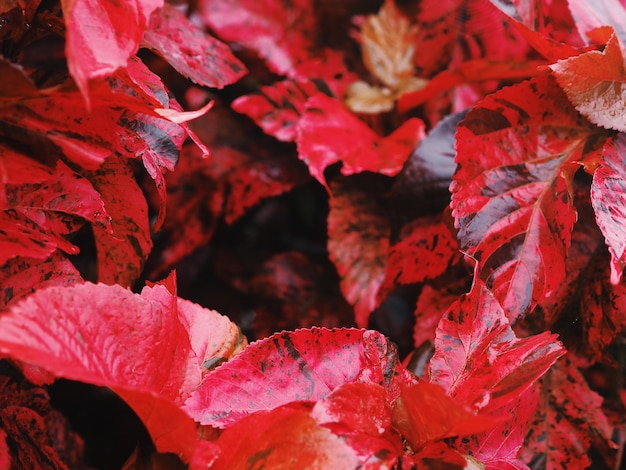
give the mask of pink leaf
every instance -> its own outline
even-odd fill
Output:
[[[622,276],[622,272],[626,263],[626,242],[623,235],[626,230],[626,216],[623,211],[626,204],[626,168],[624,164],[624,158],[626,150],[626,137],[620,133],[616,138],[605,146],[600,163],[594,174],[591,190],[591,199],[597,222],[604,236],[611,255],[611,283],[618,284]]]
[[[256,411],[269,410],[294,401],[309,401],[320,400],[344,383],[361,382],[389,385],[393,379],[394,371],[398,364],[395,350],[380,333],[365,330],[313,328],[280,333],[252,344],[238,356],[207,375],[185,404],[185,410],[198,422],[222,428],[231,426]]]
[[[317,94],[307,100],[305,112],[299,122],[297,141],[299,156],[308,165],[310,174],[326,187],[326,182],[323,172],[326,167],[339,161],[343,162],[342,174],[349,175],[369,171],[394,176],[401,170],[404,163],[420,140],[425,136],[423,123],[420,119],[412,118],[406,121],[388,137],[379,136],[355,116],[339,101],[322,94]]]
[[[67,30],[66,35],[66,53],[69,71],[85,98],[89,99],[88,81],[92,79],[112,74],[116,69],[126,66],[129,57],[136,53],[152,12],[163,5],[163,0],[127,0],[116,2],[97,0],[61,0]]]
[[[85,283],[71,287],[54,287],[40,290],[25,300],[11,307],[8,313],[0,317],[0,351],[14,359],[44,368],[57,376],[111,388],[126,400],[144,422],[159,451],[181,453],[188,461],[196,450],[196,431],[193,422],[179,407],[200,382],[204,357],[212,357],[233,334],[229,321],[218,314],[171,295],[164,286],[145,287],[140,296],[118,286]]]
[[[325,427],[321,426],[311,417],[307,406],[292,404],[268,411],[260,411],[244,418],[234,424],[224,431],[216,442],[221,450],[218,460],[211,468],[222,470],[253,468],[322,468],[332,470],[359,468],[359,463],[355,451]]]
[[[167,61],[180,73],[199,85],[216,88],[222,88],[238,80],[246,71],[245,66],[236,58],[225,44],[213,38],[205,33],[190,21],[174,7],[166,3],[161,9],[153,12],[150,18],[148,28],[143,38],[143,44],[160,55]]]
[[[482,282],[476,280],[470,292],[462,297],[446,312],[437,329],[435,343],[435,353],[430,362],[430,381],[442,386],[449,395],[470,406],[481,408],[488,406],[493,409],[513,400],[549,369],[552,364],[565,352],[563,346],[548,332],[522,339],[517,338],[513,332],[502,308],[491,292],[487,290]]]

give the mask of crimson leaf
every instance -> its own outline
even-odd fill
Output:
[[[25,300],[12,306],[8,312],[0,317],[0,351],[14,359],[44,368],[57,376],[109,387],[118,393],[143,420],[159,451],[181,453],[188,462],[202,446],[198,447],[195,427],[192,421],[179,407],[200,382],[204,362],[220,352],[233,335],[229,319],[171,295],[164,286],[145,287],[140,296],[118,286],[86,283],[70,287],[55,287],[39,290]]]
[[[536,411],[538,395],[537,391],[531,387],[520,395],[513,405],[506,404],[501,410],[496,410],[492,415],[497,416],[511,416],[503,420],[491,429],[482,433],[478,433],[463,439],[455,439],[452,443],[453,447],[463,453],[474,456],[484,464],[486,470],[528,470],[528,467],[517,457],[522,447],[526,433]]]
[[[591,463],[587,452],[592,442],[611,446],[611,428],[602,409],[602,397],[590,389],[585,379],[572,360],[564,357],[542,380],[542,390],[539,400],[539,407],[531,426],[526,445],[523,450],[522,457],[528,464],[534,456],[545,454],[547,468],[565,468],[577,470],[587,468]]]
[[[398,362],[395,350],[384,336],[377,332],[353,329],[339,329],[313,328],[280,333],[253,343],[234,359],[222,365],[206,376],[202,383],[191,395],[183,408],[198,422],[222,428],[231,426],[252,413],[263,410],[270,410],[291,402],[302,400],[312,401],[322,399],[342,384],[352,382],[363,382],[390,385]]]
[[[331,185],[330,211],[328,217],[328,249],[330,258],[333,262],[341,279],[341,289],[345,298],[354,308],[357,327],[366,327],[370,313],[378,306],[377,293],[384,279],[389,246],[390,224],[383,207],[364,189],[352,185],[350,180],[337,178]]]
[[[565,278],[565,259],[576,214],[570,191],[573,176],[588,148],[592,149],[602,134],[571,107],[552,78],[541,77],[501,90],[480,102],[459,126],[457,134],[457,161],[459,167],[451,186],[453,214],[459,231],[458,235],[462,248],[478,262],[478,273],[502,304],[511,320],[515,320],[552,295]]]
[[[396,284],[409,284],[422,282],[429,279],[433,279],[442,274],[458,257],[459,249],[455,236],[438,216],[419,218],[403,227],[398,241],[390,247],[384,281],[378,293],[379,299],[384,299]]]
[[[209,87],[221,88],[236,81],[246,72],[245,66],[234,56],[226,45],[206,34],[190,21],[174,7],[166,3],[161,9],[152,13],[146,32],[143,38],[143,45],[158,53],[174,67],[177,71],[197,84]]]
[[[558,358],[565,353],[563,346],[556,340],[556,336],[546,332],[531,337],[520,339],[515,336],[502,308],[491,292],[479,280],[475,280],[472,290],[461,298],[446,312],[436,331],[435,352],[429,364],[430,381],[442,386],[450,396],[455,397],[459,402],[478,408],[489,407],[493,410],[504,405],[517,397],[543,375]]]
[[[349,175],[367,171],[375,172],[390,176],[396,175],[400,170],[413,149],[424,136],[424,124],[419,118],[411,118],[406,121],[388,137],[380,137],[346,108],[341,102],[326,95],[318,93],[307,100],[304,114],[299,122],[297,140],[299,157],[306,162],[313,177],[326,187],[326,182],[323,172],[326,167],[339,161],[343,161],[342,174]]]
[[[151,13],[163,5],[163,0],[143,0],[116,2],[96,0],[87,1],[71,0],[61,0],[67,30],[66,35],[66,53],[69,71],[84,96],[88,99],[89,93],[88,83],[90,79],[112,74],[117,68],[125,66],[130,56],[137,51]]]
[[[259,411],[236,422],[222,433],[216,442],[221,451],[217,461],[211,468],[222,470],[253,468],[309,468],[340,469],[359,468],[359,461],[353,449],[330,431],[316,422],[310,414],[307,406],[300,404],[288,404],[269,411]]]

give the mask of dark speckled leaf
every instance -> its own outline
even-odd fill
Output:
[[[98,278],[100,282],[130,286],[136,281],[142,271],[143,265],[152,247],[146,198],[137,183],[129,163],[116,157],[111,157],[104,162],[99,169],[90,175],[90,179],[101,194],[106,209],[111,217],[112,231],[93,226],[97,251]]]
[[[480,102],[459,126],[457,134],[457,161],[459,168],[451,185],[453,210],[461,246],[467,254],[478,261],[478,274],[494,293],[512,321],[524,315],[553,294],[565,279],[565,258],[571,239],[571,232],[577,216],[572,200],[571,187],[574,174],[581,165],[586,152],[604,137],[604,133],[589,123],[573,109],[552,78],[542,77],[503,89]]]
[[[226,85],[233,83],[246,72],[245,66],[236,58],[225,44],[213,38],[188,20],[183,14],[171,5],[166,3],[162,8],[152,13],[146,32],[143,38],[143,45],[158,53],[174,67],[178,72],[200,85],[216,88],[222,88]]]
[[[603,234],[611,256],[611,282],[615,284],[619,283],[622,276],[622,272],[626,263],[626,243],[624,237],[626,229],[626,215],[623,210],[626,205],[626,166],[624,162],[626,155],[626,138],[624,134],[620,134],[605,146],[599,165],[594,174],[593,183],[591,190],[591,201],[596,216],[596,220]]]
[[[516,337],[502,308],[491,292],[487,290],[482,282],[476,280],[470,292],[462,296],[444,315],[436,331],[435,353],[430,362],[429,378],[431,382],[441,385],[449,395],[472,407],[495,409],[515,399],[547,371],[550,367],[565,351],[554,335],[547,332],[521,339]]]
[[[253,343],[239,355],[207,375],[202,383],[186,402],[184,408],[198,422],[222,428],[230,426],[254,412],[264,410],[270,410],[294,401],[314,401],[322,399],[342,384],[352,382],[374,383],[387,386],[392,382],[398,361],[395,349],[384,336],[377,332],[369,330],[312,328],[280,333]]]

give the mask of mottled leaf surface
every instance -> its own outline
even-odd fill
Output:
[[[555,361],[565,352],[563,346],[556,339],[556,335],[545,332],[535,336],[520,339],[515,336],[501,306],[492,294],[480,281],[476,281],[471,291],[460,298],[445,314],[437,328],[435,343],[435,352],[429,364],[429,375],[430,381],[443,387],[448,394],[460,402],[476,408],[489,407],[493,410],[516,398],[546,372]]]
[[[377,293],[384,279],[389,247],[390,223],[382,206],[363,188],[351,184],[349,179],[337,179],[331,185],[330,211],[328,217],[328,248],[330,259],[334,264],[341,279],[341,290],[347,301],[354,307],[357,327],[366,327],[370,313],[378,306]]]
[[[607,349],[613,342],[626,328],[626,287],[623,282],[616,284],[610,283],[610,273],[605,256],[597,256],[587,267],[586,273],[588,277],[583,281],[580,299],[580,305],[583,318],[583,334],[586,356],[600,360],[607,357]]]
[[[417,19],[419,27],[415,63],[422,76],[429,76],[446,68],[454,57],[468,59],[473,59],[485,57],[494,60],[510,60],[524,57],[529,47],[507,21],[506,17],[489,2],[478,0],[428,0],[420,3]]]
[[[199,85],[216,88],[222,88],[238,80],[246,71],[245,66],[233,55],[228,46],[206,34],[174,7],[166,3],[162,8],[152,13],[142,44],[160,55],[166,60],[180,73]]]
[[[200,382],[204,360],[217,354],[233,334],[230,323],[211,319],[220,315],[173,296],[164,286],[146,287],[141,294],[135,294],[118,286],[86,283],[70,287],[56,287],[40,290],[25,300],[11,307],[8,313],[0,317],[0,350],[12,358],[46,369],[57,376],[112,388],[127,402],[144,422],[160,451],[181,453],[189,461],[196,449],[195,425],[179,407]]]
[[[596,217],[597,223],[605,238],[611,257],[611,282],[616,285],[620,282],[626,261],[626,242],[623,235],[626,229],[626,216],[623,209],[626,205],[626,167],[624,163],[624,158],[626,150],[626,137],[622,133],[605,145],[599,165],[594,174],[591,192],[591,201]]]
[[[51,286],[68,286],[82,281],[80,273],[63,253],[56,251],[47,259],[40,259],[24,257],[17,257],[13,258],[0,267],[0,310],[4,310],[6,306],[28,296],[36,290]]]
[[[270,410],[294,401],[316,401],[325,397],[342,384],[352,382],[364,382],[388,385],[393,378],[393,371],[397,364],[396,351],[379,332],[353,329],[339,329],[313,328],[280,333],[253,343],[236,357],[208,374],[185,404],[185,410],[198,422],[222,428],[230,427],[252,413],[264,410]]]
[[[90,179],[96,188],[100,192],[106,208],[111,217],[111,224],[112,230],[104,230],[97,226],[93,227],[97,253],[98,271],[98,280],[105,283],[129,286],[139,277],[146,259],[152,247],[149,223],[147,202],[135,179],[130,163],[112,156],[99,169],[90,175]]]
[[[592,442],[602,442],[606,445],[610,440],[611,430],[602,406],[602,398],[596,392],[592,391],[574,361],[564,357],[541,381],[542,386],[537,413],[534,418],[527,439],[527,443],[521,455],[524,461],[529,464],[534,455],[545,455],[546,466],[550,468],[564,468],[581,469],[588,468],[591,462],[587,453]]]
[[[467,279],[457,279],[452,281],[444,280],[436,284],[425,284],[420,293],[417,300],[414,313],[415,321],[413,337],[414,341],[414,345],[417,349],[426,342],[434,343],[436,330],[439,323],[444,314],[459,297],[463,293],[467,292]]]
[[[490,430],[477,433],[463,439],[455,438],[451,445],[461,453],[471,455],[479,460],[489,470],[528,470],[527,466],[517,457],[524,443],[524,439],[537,408],[538,393],[532,386],[510,404],[505,405],[502,409],[494,411],[493,416],[507,416],[507,419],[501,420]]]
[[[460,258],[458,244],[455,236],[447,225],[442,220],[440,216],[420,218],[404,226],[397,241],[390,247],[384,281],[379,291],[379,297],[391,291],[395,285],[418,283],[429,279],[433,279],[445,272],[449,265]]]
[[[461,247],[478,262],[478,274],[488,285],[513,320],[525,314],[551,295],[565,279],[565,259],[576,214],[571,193],[572,178],[586,152],[603,135],[568,105],[566,98],[552,79],[545,76],[501,90],[485,99],[471,111],[460,125],[457,134],[457,162],[459,166],[451,186],[453,211]]]

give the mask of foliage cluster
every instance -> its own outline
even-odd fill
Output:
[[[205,0],[165,3],[161,0],[3,0],[0,7],[0,468],[396,468],[545,469],[619,468],[626,439],[626,280],[626,77],[626,0],[417,0],[413,1]]]

